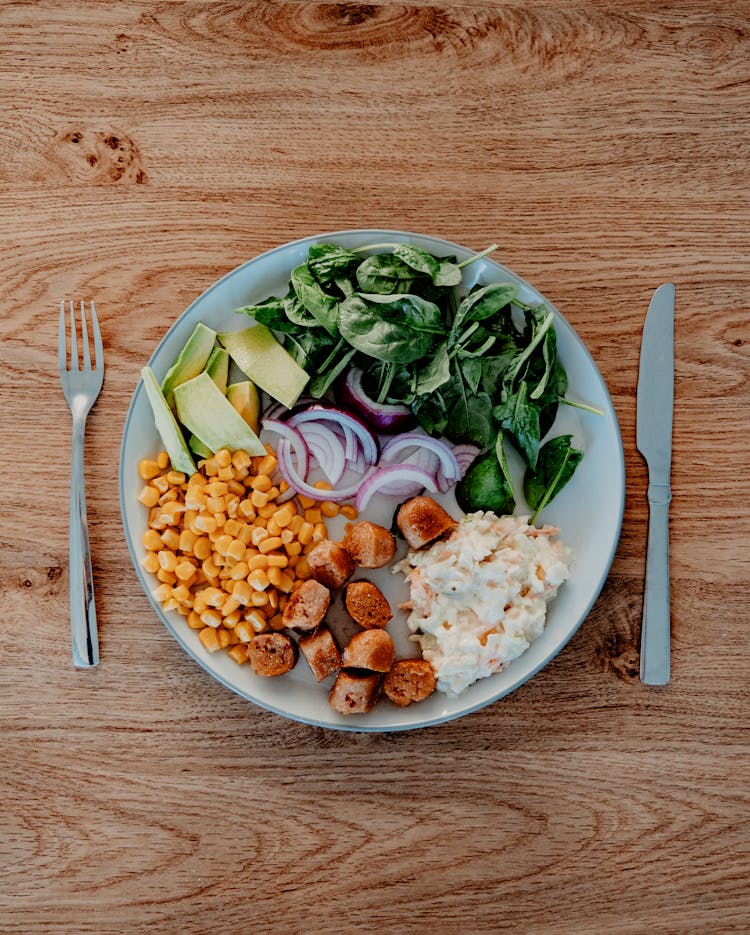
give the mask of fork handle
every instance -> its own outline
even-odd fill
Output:
[[[97,665],[99,661],[99,653],[93,579],[86,508],[83,453],[86,416],[76,415],[73,419],[73,434],[72,438],[69,563],[70,609],[73,665],[78,668],[85,668]]]

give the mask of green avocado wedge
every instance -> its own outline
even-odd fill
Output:
[[[174,396],[178,420],[212,452],[225,448],[231,451],[243,450],[252,456],[267,454],[265,448],[248,424],[231,404],[206,372],[202,371],[199,375],[175,387]]]
[[[210,376],[222,393],[226,394],[229,368],[229,354],[224,348],[214,347],[211,351],[205,366],[205,371]]]
[[[216,331],[199,322],[188,340],[180,352],[172,367],[168,371],[161,385],[161,390],[169,406],[174,407],[174,388],[199,374],[204,370],[216,340]]]
[[[292,408],[308,382],[309,377],[289,353],[276,339],[269,329],[259,324],[238,331],[219,333],[218,338],[241,371],[262,390],[288,408]]]
[[[166,401],[153,372],[149,367],[144,367],[141,372],[144,387],[153,412],[156,427],[169,457],[173,469],[190,476],[196,473],[196,467],[181,430],[171,410]]]

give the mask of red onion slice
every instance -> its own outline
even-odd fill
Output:
[[[262,423],[263,429],[276,434],[288,442],[297,459],[299,475],[306,480],[310,467],[310,453],[301,433],[287,423],[271,419],[264,419]]]
[[[371,430],[356,417],[339,409],[320,405],[316,405],[307,409],[293,414],[288,421],[290,425],[297,427],[306,422],[330,422],[340,426],[345,430],[349,429],[355,435],[363,453],[366,463],[370,465],[375,464],[378,459],[378,443]]]
[[[426,449],[434,453],[437,457],[446,480],[456,483],[462,475],[458,462],[452,449],[445,441],[433,438],[425,433],[417,432],[404,433],[389,440],[382,449],[381,456],[381,463],[392,463],[395,457],[404,449],[416,446]]]
[[[398,496],[410,496],[409,492],[404,493],[403,490],[411,491],[416,484],[419,490],[426,488],[431,492],[437,492],[437,485],[434,476],[414,465],[390,465],[378,468],[362,481],[356,496],[355,505],[358,511],[362,513],[375,493],[387,493]]]
[[[458,444],[453,447],[453,453],[459,465],[462,478],[468,468],[480,453],[480,449],[476,446],[471,444]]]
[[[312,499],[322,501],[326,500],[339,501],[353,498],[360,488],[363,480],[359,479],[354,484],[335,490],[322,490],[315,487],[302,478],[295,468],[292,462],[290,443],[283,438],[278,442],[277,455],[280,471],[285,480],[298,494],[302,494]]]
[[[359,413],[372,427],[381,432],[389,433],[408,428],[414,424],[414,416],[410,408],[404,405],[384,404],[373,400],[365,391],[362,384],[363,372],[357,368],[349,368],[341,392],[344,402]]]
[[[334,486],[340,482],[347,468],[344,444],[338,435],[321,423],[309,422],[301,425],[297,430],[302,437],[311,455],[317,462],[320,468],[327,478]]]

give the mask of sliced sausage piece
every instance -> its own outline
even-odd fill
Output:
[[[435,690],[436,682],[434,671],[428,661],[419,659],[403,659],[395,662],[385,677],[383,684],[383,689],[387,697],[395,704],[401,707],[405,707],[412,703],[424,700]]]
[[[393,559],[396,549],[396,542],[391,532],[382,526],[366,521],[362,521],[353,525],[343,540],[342,544],[349,553],[356,565],[368,568],[377,568],[385,566]]]
[[[381,677],[380,673],[341,669],[329,694],[329,702],[334,709],[344,715],[360,713],[367,713],[372,710],[377,701]]]
[[[299,639],[299,647],[308,663],[317,681],[321,681],[341,668],[342,662],[341,654],[334,638],[328,627],[324,625],[318,627],[314,632],[305,635]]]
[[[327,612],[330,602],[330,589],[311,578],[304,581],[296,588],[292,592],[282,614],[282,620],[285,627],[305,631],[312,631],[321,623]]]
[[[349,613],[359,626],[365,629],[383,628],[393,616],[389,603],[378,587],[373,583],[364,579],[351,582],[347,585],[345,593],[345,604]]]
[[[430,543],[449,532],[458,524],[433,498],[418,495],[402,504],[397,513],[397,525],[411,548],[419,549]]]
[[[297,660],[297,645],[290,637],[285,634],[277,632],[270,632],[257,635],[247,644],[247,655],[253,670],[256,674],[268,677],[276,677],[284,674],[293,668]]]
[[[348,551],[339,543],[328,540],[322,540],[307,554],[307,559],[313,578],[332,590],[341,588],[354,572],[356,567]]]
[[[343,663],[345,667],[359,668],[379,672],[388,672],[395,661],[395,649],[393,641],[389,634],[381,629],[370,629],[358,633],[353,636],[343,652]]]

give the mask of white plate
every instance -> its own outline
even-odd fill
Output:
[[[531,677],[561,650],[583,622],[605,582],[619,537],[624,504],[624,457],[616,416],[604,382],[589,352],[558,311],[556,323],[559,356],[569,375],[568,396],[602,409],[602,417],[561,405],[553,433],[571,432],[586,454],[572,480],[541,516],[543,520],[561,527],[561,537],[575,554],[571,575],[549,607],[546,631],[522,656],[497,675],[479,681],[458,698],[435,693],[425,701],[400,710],[384,698],[370,714],[343,716],[333,710],[326,699],[333,677],[316,684],[303,658],[292,672],[274,680],[255,675],[248,665],[238,666],[222,651],[210,655],[176,612],[165,613],[151,595],[156,580],[141,568],[141,537],[146,525],[146,510],[136,499],[142,483],[137,475],[137,461],[161,449],[143,386],[138,384],[129,407],[121,446],[119,486],[122,516],[128,546],[138,577],[159,618],[182,647],[215,679],[255,704],[297,721],[335,729],[378,732],[419,728],[453,719],[500,699]],[[172,325],[152,355],[150,365],[160,381],[199,320],[220,331],[247,327],[249,319],[235,315],[234,309],[286,291],[291,268],[304,261],[310,244],[325,241],[352,247],[383,241],[409,241],[437,255],[456,255],[461,262],[475,251],[439,239],[400,231],[352,230],[313,236],[278,247],[236,268],[210,287]],[[415,655],[415,646],[406,639],[405,613],[395,607],[408,596],[402,577],[381,570],[363,575],[377,581],[391,601],[395,615],[388,628],[401,655]],[[552,304],[525,281],[486,257],[467,268],[473,282],[514,281],[524,302]],[[367,511],[367,517],[389,526],[396,500],[388,500]],[[337,595],[330,611],[335,623],[341,620],[340,599]],[[341,530],[328,524],[334,537]]]

